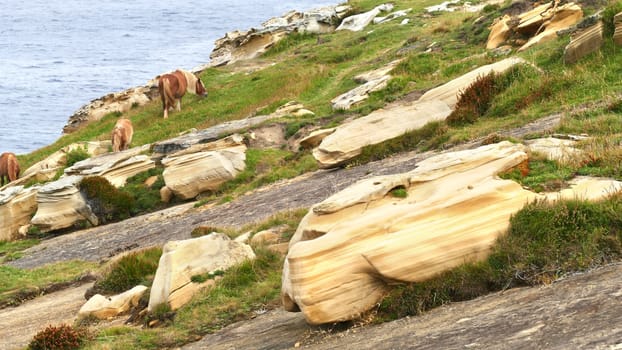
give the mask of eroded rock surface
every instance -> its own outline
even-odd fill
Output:
[[[128,312],[133,307],[137,306],[141,297],[149,288],[145,286],[139,285],[123,293],[109,297],[97,294],[90,298],[80,309],[78,313],[78,317],[87,317],[92,316],[104,320]]]
[[[32,216],[37,211],[36,188],[32,188],[24,189],[23,186],[14,186],[6,189],[0,192],[0,241],[11,241],[21,237],[20,228],[29,224]]]

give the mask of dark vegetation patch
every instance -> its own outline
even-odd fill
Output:
[[[84,328],[77,328],[73,326],[65,324],[62,324],[58,326],[50,325],[35,335],[28,346],[28,350],[68,350],[79,349],[82,344],[87,340],[89,336],[88,331]]]
[[[118,221],[131,217],[131,208],[135,205],[133,197],[127,193],[119,190],[115,187],[105,178],[99,176],[85,177],[79,185],[80,192],[82,193],[94,213],[102,223]]]
[[[498,176],[504,179],[511,179],[519,183],[524,187],[536,192],[543,192],[558,191],[564,188],[568,187],[567,181],[573,178],[576,174],[575,170],[572,167],[547,159],[543,156],[532,155],[526,166],[522,165]]]

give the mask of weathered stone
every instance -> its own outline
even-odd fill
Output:
[[[191,280],[193,276],[219,271],[224,271],[230,267],[249,259],[254,259],[255,255],[249,245],[233,241],[226,235],[219,233],[213,233],[206,236],[182,241],[171,241],[164,245],[163,250],[151,289],[148,309],[152,310],[156,306],[167,302],[174,310],[189,301],[192,295],[188,291],[196,292],[198,285]]]
[[[622,11],[614,16],[614,26],[615,28],[613,38],[615,44],[622,46]]]
[[[281,17],[271,19],[263,23],[261,28],[252,28],[246,31],[235,31],[226,33],[224,37],[215,41],[214,49],[210,55],[210,66],[220,66],[254,58],[264,52],[290,33],[295,32],[325,33],[332,32],[336,25],[350,10],[350,6],[327,6],[303,13],[291,11]]]
[[[281,238],[283,233],[288,227],[287,225],[282,225],[284,226],[279,226],[271,228],[270,229],[261,231],[254,234],[251,239],[251,244],[271,244],[278,243]]]
[[[390,62],[386,65],[374,70],[356,75],[353,79],[358,83],[363,84],[372,81],[376,80],[388,75],[403,59],[399,59]]]
[[[194,198],[201,193],[210,190],[215,190],[223,183],[234,178],[240,172],[244,170],[245,166],[245,158],[246,146],[242,144],[224,149],[211,151],[202,151],[194,153],[178,155],[174,154],[163,159],[162,162],[165,168],[163,173],[163,177],[167,187],[178,197],[182,199],[189,199]]]
[[[400,136],[409,131],[419,129],[429,122],[444,120],[452,111],[457,101],[459,92],[474,82],[479,76],[494,72],[500,73],[515,65],[525,63],[521,58],[509,58],[498,62],[478,68],[441,86],[428,91],[416,101],[412,103],[405,103],[377,110],[368,115],[343,124],[332,133],[324,138],[319,146],[312,151],[321,168],[329,168],[338,166],[360,154],[363,147],[376,144]]]
[[[372,22],[375,24],[380,24],[388,22],[394,19],[407,16],[412,10],[412,8],[407,9],[393,12],[384,17],[375,17]]]
[[[89,103],[83,106],[72,115],[63,129],[63,133],[67,134],[75,131],[93,121],[99,120],[106,115],[110,113],[117,112],[123,113],[128,111],[136,106],[142,106],[159,96],[157,89],[157,80],[154,79],[143,86],[131,88],[117,93],[112,93],[97,99],[93,100]]]
[[[524,143],[529,147],[530,151],[544,154],[549,159],[564,163],[574,161],[583,153],[578,149],[576,147],[577,141],[566,139],[562,139],[551,137],[547,138],[543,138],[528,140]]]
[[[342,30],[359,31],[363,30],[366,26],[370,24],[376,16],[382,12],[389,11],[393,10],[393,4],[382,4],[367,12],[348,17],[343,20],[336,30]]]
[[[569,3],[552,9],[541,15],[543,17],[543,21],[537,29],[543,28],[541,30],[537,31],[533,37],[525,44],[518,49],[518,51],[523,51],[537,44],[552,40],[557,38],[557,32],[564,29],[568,28],[577,23],[583,18],[583,11],[579,5],[573,3]],[[531,25],[531,23],[525,23],[525,25]],[[519,24],[519,31],[521,27]]]
[[[149,144],[141,147],[137,147],[120,152],[108,153],[97,157],[93,157],[76,163],[71,167],[65,169],[65,175],[101,176],[107,179],[110,183],[116,187],[123,186],[128,178],[142,172],[146,171],[155,167],[155,162],[145,155],[139,154],[149,149]]]
[[[583,57],[591,53],[598,51],[604,43],[603,32],[604,27],[602,22],[600,21],[595,25],[587,28],[573,35],[570,43],[565,47],[564,56],[564,62],[567,64],[573,64],[580,60]]]
[[[37,188],[32,188],[24,189],[23,186],[14,186],[6,189],[0,192],[0,241],[12,241],[24,235],[20,231],[21,227],[28,225],[32,216],[35,212],[37,208],[36,196]]]
[[[385,88],[387,84],[391,77],[387,75],[374,80],[368,82],[341,95],[331,100],[332,108],[336,110],[347,110],[351,108],[351,106],[362,101],[366,100],[371,92],[378,91]]]
[[[301,139],[299,143],[301,147],[306,148],[313,148],[318,146],[324,138],[334,132],[336,128],[330,128],[328,129],[321,129],[312,131],[309,135]]]
[[[39,188],[36,197],[38,207],[35,215],[30,222],[39,228],[42,232],[46,232],[69,227],[77,223],[85,220],[89,221],[92,225],[98,225],[99,221],[88,205],[77,187],[82,180],[84,176],[72,176],[68,176],[47,184]]]
[[[272,125],[267,125],[254,129],[250,138],[249,136],[249,147],[254,148],[272,148],[279,149],[288,143],[285,139],[285,127],[280,124],[270,124]]]
[[[82,318],[92,316],[103,320],[118,316],[127,312],[133,307],[137,306],[140,299],[149,288],[145,286],[139,285],[123,293],[111,297],[107,297],[97,294],[90,298],[80,309],[77,315]]]
[[[494,22],[491,28],[487,41],[486,48],[489,49],[494,49],[499,47],[506,43],[512,32],[510,26],[508,24],[511,18],[509,15],[506,15]]]
[[[161,201],[165,203],[169,203],[171,199],[172,199],[174,195],[172,191],[167,186],[163,186],[160,190],[160,195]]]
[[[462,0],[450,0],[442,3],[438,5],[430,6],[425,8],[426,12],[432,13],[433,12],[454,12],[458,11],[465,12],[478,12],[482,10],[484,6],[488,3],[497,3],[500,1],[490,1],[476,5],[473,5],[469,2],[464,2],[464,4]]]
[[[422,161],[409,173],[365,179],[314,206],[303,219],[291,240],[283,271],[282,299],[285,309],[291,311],[301,310],[309,323],[318,324],[348,320],[373,307],[391,287],[388,281],[419,282],[465,262],[484,259],[497,238],[506,231],[511,215],[533,200],[557,200],[563,198],[595,199],[604,197],[622,189],[622,183],[616,181],[580,179],[570,189],[549,194],[537,194],[524,189],[518,183],[498,178],[495,174],[513,168],[528,159],[523,145],[502,142],[470,150],[442,154]],[[404,188],[408,194],[406,198],[393,197],[390,191],[395,188]]]
[[[289,115],[294,115],[296,116],[308,114],[313,114],[313,112],[304,109],[302,104],[292,101],[278,108],[275,112],[268,115],[263,115],[222,123],[206,129],[189,133],[178,137],[158,142],[153,145],[153,151],[156,157],[167,155],[189,148],[194,145],[210,143],[221,139],[221,135],[234,133],[242,130],[246,130],[263,123],[269,120],[276,119]],[[195,149],[189,151],[190,153],[194,152]]]

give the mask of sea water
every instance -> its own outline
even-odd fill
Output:
[[[190,69],[208,63],[216,39],[223,37],[226,32],[260,27],[261,23],[273,17],[280,16],[290,10],[305,10],[338,3],[334,1],[291,1],[275,0],[253,1],[232,0],[218,1],[211,0],[161,1],[135,0],[131,1],[111,0],[0,0],[0,152],[28,153],[52,143],[61,136],[63,127],[75,111],[92,100],[110,93],[144,84],[157,75],[176,68]]]

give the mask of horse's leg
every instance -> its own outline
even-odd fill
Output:
[[[177,99],[176,100],[176,111],[181,111],[181,98]]]

